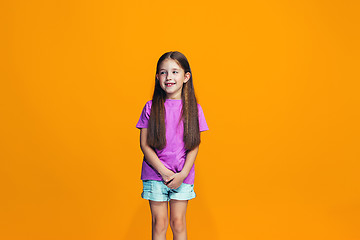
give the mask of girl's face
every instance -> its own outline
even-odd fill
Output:
[[[183,84],[187,82],[190,78],[190,72],[185,73],[183,69],[179,66],[175,60],[171,59],[166,59],[160,64],[159,71],[156,75],[156,77],[159,81],[161,87],[165,92],[167,96],[168,99],[181,99],[181,96]]]

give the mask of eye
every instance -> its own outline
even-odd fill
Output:
[[[163,74],[167,73],[163,71],[161,72],[159,73],[161,74]]]
[[[178,73],[178,71],[173,71],[173,73]]]

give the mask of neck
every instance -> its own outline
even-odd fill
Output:
[[[174,99],[172,100],[176,99],[177,100],[181,100],[182,98],[181,99],[181,94],[177,94],[179,95],[168,95],[167,94],[166,99]]]

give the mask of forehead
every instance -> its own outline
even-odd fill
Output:
[[[159,67],[159,70],[163,69],[167,70],[168,69],[180,69],[178,70],[182,69],[181,67],[175,60],[171,59],[166,59],[163,61],[162,62]]]

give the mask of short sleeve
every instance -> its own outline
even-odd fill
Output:
[[[208,126],[206,122],[204,114],[201,106],[199,105],[201,104],[198,104],[198,108],[199,122],[199,128],[200,132],[203,131],[209,130]]]
[[[150,116],[151,108],[151,101],[148,101],[145,105],[140,116],[138,123],[136,124],[136,128],[140,128],[139,129],[143,128],[147,128],[148,126],[148,121]]]

